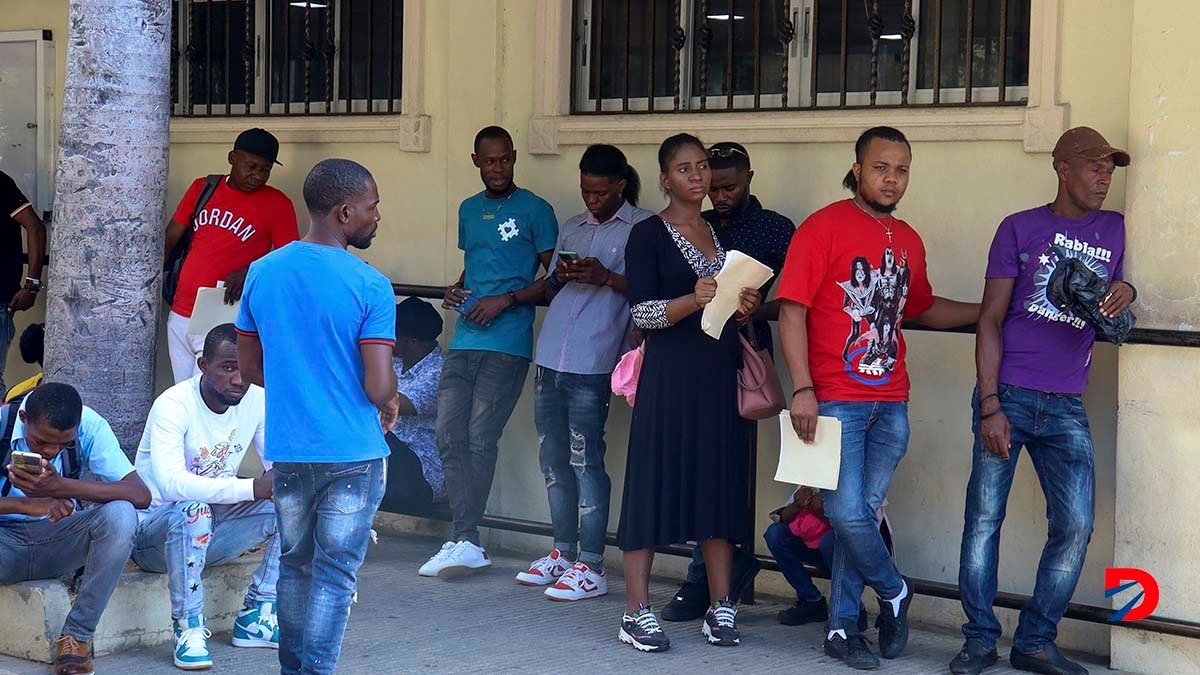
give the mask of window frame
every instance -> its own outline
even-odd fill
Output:
[[[706,113],[571,115],[572,29],[572,0],[537,0],[534,33],[534,106],[529,122],[529,147],[531,154],[558,155],[562,146],[577,146],[619,138],[623,144],[657,145],[664,137],[681,129],[712,135],[735,133],[745,143],[853,142],[864,128],[884,123],[901,127],[912,141],[1021,141],[1027,153],[1049,153],[1069,122],[1069,104],[1059,101],[1063,0],[1031,0],[1028,98],[1025,106],[996,106],[986,105],[873,109],[790,110],[770,112],[730,112]]]
[[[425,23],[432,0],[405,0],[404,4],[401,66],[402,70],[399,104],[392,113],[326,115],[322,113],[298,114],[204,115],[188,117],[172,115],[170,119],[170,143],[228,143],[238,132],[255,125],[269,127],[282,143],[381,143],[394,144],[404,152],[427,153],[431,150],[432,120],[425,109]],[[258,69],[265,65],[260,59]]]
[[[920,28],[922,0],[913,0],[912,16],[918,27],[910,42],[911,68],[906,105],[900,90],[880,89],[876,91],[876,103],[872,104],[870,91],[846,90],[844,105],[841,91],[817,93],[815,106],[812,100],[812,81],[817,42],[816,34],[817,0],[789,0],[787,9],[797,33],[787,48],[788,74],[786,107],[781,105],[784,94],[759,92],[759,106],[754,108],[755,94],[737,94],[732,97],[733,107],[726,107],[726,95],[706,97],[722,99],[719,106],[705,106],[694,89],[694,64],[701,57],[694,30],[688,32],[687,42],[681,51],[679,109],[674,111],[674,95],[654,96],[654,109],[650,111],[647,97],[628,98],[628,110],[624,109],[624,98],[602,98],[598,109],[591,91],[594,73],[591,59],[595,28],[592,24],[593,0],[575,0],[571,5],[571,23],[576,35],[581,36],[572,60],[571,83],[573,107],[570,115],[703,113],[708,112],[771,112],[793,110],[834,110],[860,108],[947,107],[956,105],[987,106],[1024,106],[1029,95],[1029,85],[1006,85],[1006,101],[999,102],[999,86],[971,86],[973,103],[966,103],[966,86],[938,88],[938,102],[934,102],[934,87],[919,88],[917,74],[923,54]],[[679,26],[694,26],[696,21],[697,0],[681,0]]]

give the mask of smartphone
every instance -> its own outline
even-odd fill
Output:
[[[39,475],[45,472],[42,463],[42,456],[37,453],[18,451],[13,450],[11,454],[13,467],[26,473],[34,475]]]
[[[464,302],[453,309],[456,311],[465,316],[478,301],[478,297],[472,294],[467,294]]]
[[[562,262],[571,263],[577,262],[582,258],[578,252],[566,250],[560,250],[558,253],[558,257]]]

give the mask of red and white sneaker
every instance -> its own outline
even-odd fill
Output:
[[[582,562],[578,562],[543,594],[550,600],[566,602],[584,600],[603,596],[608,594],[606,574],[602,571],[598,573]]]
[[[559,550],[555,548],[549,555],[534,561],[526,571],[521,572],[516,575],[517,583],[528,586],[546,586],[554,583],[571,569],[571,562],[563,558]]]

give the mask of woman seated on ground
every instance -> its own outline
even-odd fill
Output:
[[[429,513],[434,503],[444,500],[444,475],[435,433],[437,391],[443,365],[443,354],[437,342],[443,326],[441,315],[432,305],[416,298],[409,298],[396,305],[396,341],[393,364],[397,377],[400,406],[400,415],[394,430],[384,435],[391,451],[388,463],[386,491],[380,509],[417,515]]]

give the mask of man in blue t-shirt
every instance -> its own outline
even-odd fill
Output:
[[[453,516],[453,536],[418,572],[423,576],[449,576],[481,570],[492,565],[481,545],[478,528],[491,489],[497,456],[497,443],[521,393],[532,355],[534,306],[545,293],[542,284],[534,280],[540,266],[548,270],[557,238],[557,221],[552,207],[542,198],[512,182],[516,155],[511,135],[502,128],[489,125],[476,134],[472,158],[486,189],[460,203],[457,245],[464,253],[464,270],[458,281],[446,290],[443,306],[461,312],[446,358],[438,393],[437,441],[443,460],[447,496]]]
[[[0,480],[0,585],[68,576],[87,563],[74,603],[55,642],[53,672],[59,675],[93,673],[91,639],[132,550],[138,522],[136,510],[150,506],[151,494],[120,447],[108,423],[92,409],[83,406],[78,392],[68,384],[46,383],[31,391],[20,403],[7,404],[0,414],[0,427],[9,447],[2,448],[5,473]],[[40,456],[40,462],[28,463],[19,460],[35,458],[10,455],[15,452]],[[78,499],[98,504],[93,508],[78,510]]]
[[[384,493],[387,446],[382,432],[393,428],[399,409],[392,355],[395,338],[395,301],[389,280],[346,249],[367,249],[378,228],[380,199],[375,181],[365,168],[351,160],[331,159],[318,163],[308,175],[302,191],[311,222],[306,236],[265,256],[250,266],[237,321],[239,364],[243,379],[266,388],[265,458],[274,464],[273,494],[280,523],[281,559],[277,585],[281,675],[332,673],[337,663],[359,568],[365,557],[372,520]]]

